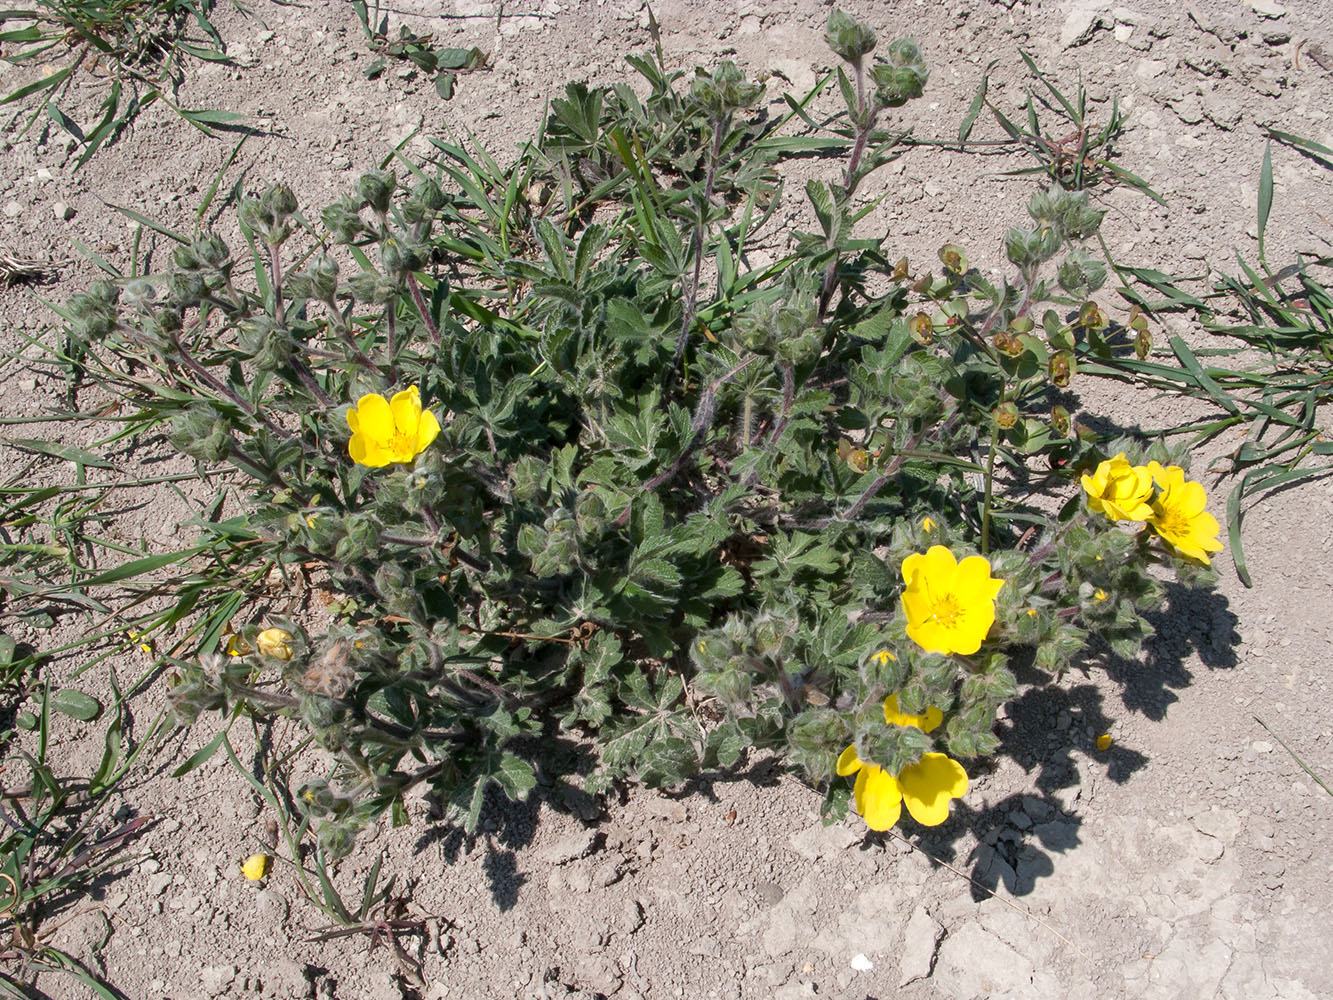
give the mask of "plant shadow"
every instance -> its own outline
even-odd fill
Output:
[[[996,760],[1011,759],[1030,776],[1031,791],[1015,792],[979,810],[958,802],[948,821],[933,829],[904,821],[906,838],[935,862],[966,869],[974,901],[980,901],[1004,889],[1011,897],[1030,894],[1041,879],[1055,875],[1059,856],[1079,847],[1082,822],[1077,803],[1093,796],[1100,781],[1123,784],[1150,762],[1145,754],[1114,742],[1099,750],[1098,737],[1112,732],[1114,711],[1106,712],[1107,693],[1089,678],[1054,687],[1028,663],[1014,663],[1015,675],[1029,688],[1008,706],[995,731],[1000,741],[994,758],[969,767],[974,780],[997,772]],[[1236,667],[1237,620],[1223,595],[1167,583],[1164,609],[1146,616],[1157,633],[1146,645],[1143,659],[1134,661],[1095,647],[1084,666],[1101,665],[1118,689],[1122,708],[1159,722],[1193,676],[1185,664],[1192,653],[1210,670]],[[977,844],[960,860],[962,845],[973,838]]]

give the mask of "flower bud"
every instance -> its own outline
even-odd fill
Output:
[[[826,42],[835,53],[848,62],[855,62],[874,49],[876,42],[875,31],[867,24],[857,21],[836,7],[830,14],[826,27],[825,38]]]
[[[255,647],[263,655],[284,661],[292,659],[294,651],[293,645],[294,637],[290,632],[284,629],[273,627],[262,631],[255,637]]]
[[[1070,415],[1067,409],[1059,405],[1055,405],[1051,411],[1051,425],[1056,434],[1062,437],[1068,437],[1070,430]]]
[[[396,176],[391,172],[371,171],[362,175],[358,182],[358,191],[363,205],[367,205],[380,216],[387,213],[396,184]]]
[[[335,243],[350,244],[357,242],[366,230],[366,226],[358,211],[360,205],[352,199],[343,199],[324,208],[321,213],[321,219],[330,232]]]

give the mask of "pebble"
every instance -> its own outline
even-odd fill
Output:
[[[36,180],[44,182],[53,180],[53,173],[48,169],[43,167],[38,169],[35,174]]]
[[[22,205],[18,202],[12,200],[5,204],[3,211],[5,217],[13,219],[19,216],[23,210]]]
[[[227,965],[225,966],[205,966],[200,972],[200,982],[206,992],[211,996],[217,996],[224,992],[235,980],[239,970],[236,966]]]
[[[944,928],[921,906],[917,906],[905,926],[902,947],[899,954],[900,988],[930,975],[938,945],[944,933]]]
[[[170,873],[161,873],[155,875],[148,880],[147,889],[150,895],[162,895],[174,880]]]
[[[76,211],[72,206],[64,202],[59,201],[54,203],[53,208],[54,217],[59,221],[68,221],[75,217]]]

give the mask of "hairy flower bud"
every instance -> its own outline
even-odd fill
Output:
[[[1059,405],[1055,405],[1051,411],[1051,425],[1056,434],[1062,437],[1067,437],[1070,432],[1070,415],[1067,409]]]
[[[830,14],[826,27],[825,41],[838,56],[849,62],[855,63],[863,56],[873,50],[877,42],[874,30],[866,23],[858,21],[836,7]]]
[[[387,213],[397,183],[395,173],[380,171],[371,171],[362,175],[358,181],[358,191],[362,204],[368,206],[380,216]]]

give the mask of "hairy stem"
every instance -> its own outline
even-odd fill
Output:
[[[697,297],[701,279],[705,225],[707,213],[710,206],[726,123],[725,118],[718,118],[713,123],[713,139],[706,169],[705,182],[699,219],[696,223],[692,239],[693,272],[690,283],[684,294],[684,313],[669,373],[678,368],[686,348],[697,308]]]

